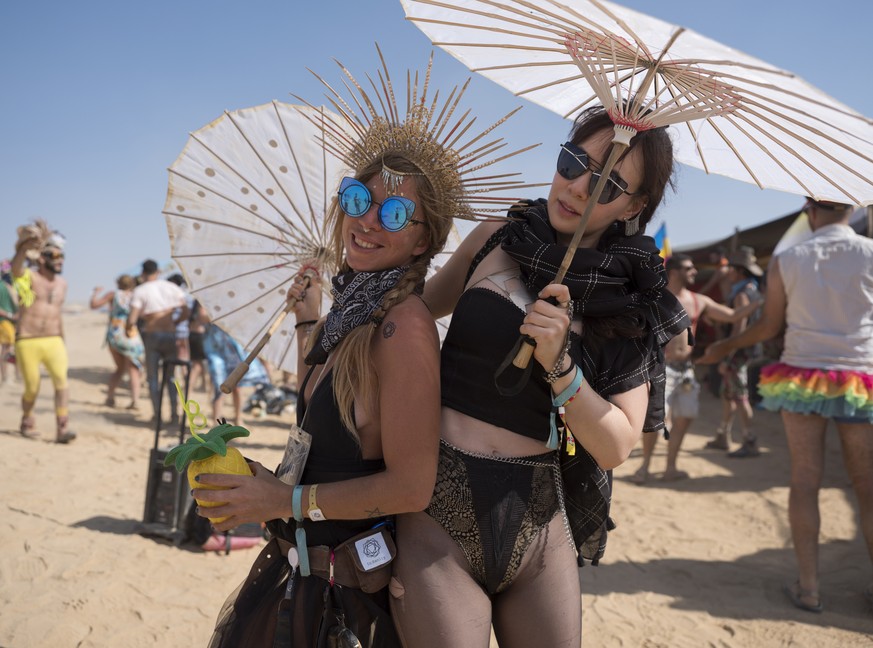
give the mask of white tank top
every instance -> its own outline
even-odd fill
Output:
[[[797,245],[779,254],[777,258],[787,297],[786,321],[787,327],[782,362],[799,367],[858,371],[873,374],[873,240],[858,235],[847,225],[836,224],[823,227],[816,231],[812,239]]]

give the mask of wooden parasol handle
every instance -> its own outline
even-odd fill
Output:
[[[291,297],[288,301],[285,307],[278,315],[268,330],[262,337],[257,344],[244,360],[240,362],[221,385],[220,390],[225,394],[230,394],[250,368],[250,364],[255,360],[263,348],[269,341],[271,337],[283,322],[288,313],[292,311],[298,300]],[[307,269],[303,274],[303,290],[309,289],[313,277],[317,276],[315,269]]]
[[[591,214],[615,164],[629,144],[614,139],[610,154],[603,168],[599,179],[580,218],[579,222],[555,278],[553,283],[562,283],[572,261],[588,223]],[[520,348],[512,362],[513,366],[522,369],[527,367],[532,357],[536,345],[534,339],[522,335],[523,339]]]

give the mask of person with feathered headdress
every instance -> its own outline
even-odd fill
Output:
[[[266,520],[274,538],[257,560],[247,581],[222,611],[210,646],[322,646],[328,635],[341,646],[389,647],[401,645],[388,611],[394,515],[426,508],[435,484],[439,440],[439,340],[434,319],[420,296],[430,261],[443,248],[455,218],[487,219],[480,201],[507,205],[516,199],[479,199],[480,193],[523,186],[513,181],[494,183],[473,173],[508,155],[494,157],[502,142],[484,137],[504,119],[481,132],[471,129],[474,119],[457,109],[464,91],[453,90],[442,102],[430,89],[430,63],[420,85],[418,76],[408,78],[406,110],[396,104],[393,84],[384,63],[370,93],[341,65],[352,98],[347,99],[324,82],[338,115],[319,113],[324,149],[342,160],[349,169],[327,214],[339,267],[331,280],[332,306],[327,314],[320,313],[322,279],[314,269],[303,269],[289,290],[300,346],[298,424],[313,437],[301,485],[287,484],[257,463],[252,463],[254,477],[201,474],[196,498],[226,504],[209,508],[209,516],[230,517],[215,527],[223,531],[244,522]]]

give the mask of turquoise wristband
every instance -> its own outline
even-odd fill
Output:
[[[581,368],[576,364],[576,372],[573,380],[568,387],[559,394],[553,397],[553,406],[558,407],[563,406],[571,397],[575,395],[580,388],[584,378]]]
[[[295,520],[299,522],[303,521],[302,504],[302,497],[303,485],[296,485],[293,490],[292,499],[292,513]]]
[[[298,554],[299,568],[301,576],[307,577],[311,574],[305,530],[301,523],[303,522],[302,499],[303,485],[298,485],[294,487],[292,495],[292,513],[295,520],[298,524],[295,533],[295,538]]]
[[[306,533],[302,526],[298,526],[295,532],[295,541],[298,554],[300,576],[307,577],[311,575],[311,571],[306,540]]]
[[[553,397],[553,403],[550,414],[550,435],[546,445],[550,450],[558,450],[560,443],[560,435],[557,426],[557,419],[558,409],[562,406],[579,391],[584,380],[583,374],[581,368],[575,364],[576,370],[574,378],[570,385],[559,394]]]

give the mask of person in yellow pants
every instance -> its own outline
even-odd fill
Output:
[[[63,337],[62,308],[67,292],[67,282],[61,275],[64,260],[63,239],[57,234],[46,235],[37,228],[26,227],[21,230],[12,264],[13,281],[19,296],[20,307],[19,322],[15,346],[16,358],[24,383],[20,432],[25,437],[36,437],[33,412],[40,385],[40,365],[46,366],[55,389],[56,443],[70,443],[76,436],[69,428],[68,412],[67,353]],[[34,271],[24,265],[29,250],[38,252],[38,269]]]

